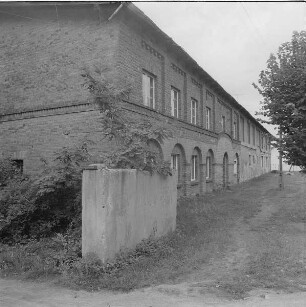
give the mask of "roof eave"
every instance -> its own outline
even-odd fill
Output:
[[[137,7],[133,3],[129,2],[122,2],[122,5],[148,25],[156,31],[172,48],[176,49],[177,52],[182,54],[182,56],[186,57],[188,61],[193,67],[196,71],[206,79],[214,86],[238,109],[248,117],[252,119],[259,127],[267,133],[272,134],[268,130],[259,123],[237,100],[232,96],[213,78],[193,59],[189,54],[170,37],[165,33],[147,16]]]

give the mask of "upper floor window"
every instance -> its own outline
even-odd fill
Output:
[[[177,118],[179,117],[179,91],[174,88],[171,88],[171,115]]]
[[[226,130],[225,127],[225,116],[222,116],[221,119],[221,128],[223,132]]]
[[[234,121],[233,126],[233,138],[236,139],[237,139],[237,123],[238,122]]]
[[[248,128],[247,131],[247,135],[248,139],[247,140],[250,145],[251,141],[251,130],[250,132],[251,128],[250,124],[248,121],[247,128]]]
[[[210,130],[211,128],[211,109],[208,107],[206,107],[206,129]]]
[[[242,139],[243,143],[245,140],[245,136],[244,129],[245,131],[244,122],[244,118],[241,117],[240,119],[241,125],[241,129]]]
[[[198,167],[199,169],[198,160],[198,156],[196,155],[192,155],[191,164],[191,181],[194,181],[198,180],[198,171],[199,173]]]
[[[253,126],[253,131],[252,129],[253,132],[252,134],[253,142],[254,147],[256,144],[255,129],[255,126]]]
[[[155,109],[155,84],[156,78],[152,75],[144,71],[142,76],[142,80],[143,98],[143,103],[144,105],[152,108]]]
[[[196,125],[197,123],[197,101],[195,99],[191,99],[191,123]]]

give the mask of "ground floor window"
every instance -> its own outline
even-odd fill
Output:
[[[206,179],[209,180],[212,178],[212,159],[209,155],[207,158],[206,156]]]
[[[15,167],[17,172],[21,174],[23,174],[24,168],[23,160],[19,159],[15,159],[14,161],[13,159],[13,163]]]
[[[236,176],[237,172],[237,161],[235,158],[234,163],[234,173]]]
[[[191,181],[195,181],[198,180],[198,156],[196,155],[192,155],[191,164]]]
[[[171,155],[171,168],[174,170],[178,170],[179,160],[179,156],[178,154],[175,154]]]

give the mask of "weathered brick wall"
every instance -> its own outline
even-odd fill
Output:
[[[180,94],[180,120],[190,123],[191,119],[190,103],[192,98],[196,99],[200,105],[197,114],[198,126],[184,124],[176,119],[172,121],[178,123],[177,127],[185,127],[178,131],[180,136],[175,143],[168,143],[168,148],[163,149],[169,152],[163,155],[170,158],[171,152],[176,143],[182,144],[186,154],[186,187],[187,193],[196,193],[200,188],[190,182],[190,164],[192,152],[195,146],[199,146],[202,156],[202,169],[205,170],[205,161],[208,150],[212,149],[215,155],[215,186],[223,186],[223,158],[226,151],[229,156],[229,183],[237,183],[237,177],[233,173],[234,168],[233,164],[234,154],[238,154],[240,158],[240,182],[264,173],[259,164],[248,167],[248,155],[243,152],[248,151],[252,144],[245,144],[241,149],[239,144],[233,144],[231,137],[233,130],[233,118],[236,117],[237,127],[237,138],[242,139],[242,134],[239,119],[239,111],[232,106],[204,80],[190,70],[182,58],[178,58],[173,54],[153,36],[139,26],[136,22],[130,23],[122,16],[119,38],[119,47],[122,51],[118,57],[118,70],[120,75],[119,82],[131,77],[132,91],[129,101],[142,105],[142,82],[141,78],[143,70],[150,72],[156,76],[157,90],[157,106],[156,111],[162,112],[167,115],[171,115],[171,87],[178,89]],[[212,126],[217,133],[221,133],[221,115],[226,116],[225,131],[229,141],[225,145],[218,140],[218,135],[205,130],[205,106],[211,107],[213,119]],[[205,178],[200,186],[208,189],[211,184],[206,187]],[[208,91],[213,95],[213,99],[209,101]]]
[[[88,91],[82,86],[84,81],[81,75],[84,68],[108,68],[109,75],[112,67],[113,55],[117,42],[117,31],[113,23],[109,23],[106,19],[114,9],[114,7],[102,6],[100,12],[91,5],[79,6],[60,5],[56,6],[48,5],[19,5],[1,6],[0,19],[0,56],[1,60],[0,65],[1,70],[0,79],[0,114],[16,112],[29,109],[53,106],[59,106],[83,103],[88,100]]]
[[[38,117],[24,119],[7,121],[0,124],[1,133],[0,146],[4,155],[10,155],[15,159],[24,159],[24,171],[27,173],[33,173],[37,172],[41,169],[42,163],[41,158],[50,160],[55,152],[66,146],[68,147],[81,144],[81,142],[85,141],[90,143],[91,152],[95,161],[99,161],[99,154],[109,148],[109,143],[107,147],[103,137],[101,125],[99,121],[99,112],[94,110],[83,112],[77,108],[69,109],[76,113],[60,114],[56,115],[56,110],[50,111],[37,112],[31,115]]]
[[[91,147],[91,152],[96,155],[97,162],[99,153],[110,147],[103,142],[98,112],[90,105],[88,92],[82,85],[84,81],[81,76],[83,67],[106,69],[102,72],[106,77],[111,78],[120,86],[130,84],[132,90],[129,99],[133,118],[146,117],[155,120],[158,125],[163,124],[173,131],[174,137],[162,144],[164,160],[169,161],[175,145],[179,144],[183,149],[185,158],[184,165],[183,183],[179,188],[179,195],[188,194],[198,194],[223,186],[223,163],[224,153],[228,154],[228,176],[229,184],[237,183],[237,177],[233,173],[233,160],[237,153],[239,157],[240,173],[240,182],[269,171],[269,167],[261,168],[261,155],[269,156],[269,152],[259,148],[259,141],[254,145],[232,140],[233,122],[233,115],[236,111],[226,99],[218,94],[207,81],[200,78],[184,61],[160,43],[156,36],[143,27],[119,14],[111,21],[105,22],[111,11],[97,11],[92,4],[83,9],[66,10],[64,6],[58,9],[59,20],[52,10],[44,8],[31,11],[31,17],[40,17],[41,21],[9,17],[1,18],[2,54],[6,60],[0,63],[4,69],[0,79],[1,92],[0,107],[2,112],[15,114],[0,116],[0,126],[1,132],[0,145],[2,153],[9,153],[16,159],[24,159],[25,172],[34,172],[40,170],[40,158],[50,158],[54,152],[64,146],[78,144],[83,140],[89,139],[95,142]],[[143,69],[156,76],[156,111],[142,106],[142,73]],[[196,146],[200,154],[200,182],[191,182],[191,157]],[[180,91],[180,119],[176,119],[171,116],[170,96],[172,86]],[[209,150],[213,151],[214,161],[213,174],[214,181],[206,182],[206,159]],[[190,124],[190,104],[191,98],[198,100],[197,125]],[[213,119],[212,132],[205,129],[205,106],[211,106]],[[226,116],[225,134],[221,130],[221,114]],[[249,165],[249,154],[256,156],[256,162]],[[207,90],[215,97],[211,102],[207,101]],[[244,134],[246,135],[247,118],[244,119]],[[241,141],[243,128],[239,126],[239,135]],[[25,13],[13,11],[19,15]],[[6,43],[3,38],[9,38]]]

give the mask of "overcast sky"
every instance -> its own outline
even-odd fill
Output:
[[[252,85],[253,82],[257,83],[260,71],[265,69],[270,53],[276,53],[280,44],[290,40],[293,32],[306,29],[306,4],[302,2],[276,2],[272,3],[258,2],[253,3],[239,2],[206,3],[202,2],[133,2],[167,34],[196,60],[201,67],[206,71],[227,91],[254,116],[255,112],[259,110],[261,97]],[[273,129],[266,126],[268,130],[275,134]]]

